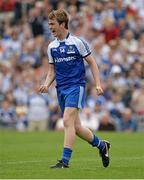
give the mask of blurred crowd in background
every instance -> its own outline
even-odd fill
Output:
[[[103,130],[110,131],[127,131],[132,132],[144,130],[144,0],[42,0],[0,0],[0,128],[13,128],[19,131],[48,130],[63,130],[63,124],[61,116],[61,112],[58,105],[55,87],[55,83],[51,86],[47,94],[41,94],[37,93],[37,89],[44,81],[46,77],[48,69],[48,64],[47,49],[48,45],[53,39],[48,24],[48,15],[51,10],[60,8],[65,9],[70,13],[70,22],[69,27],[71,33],[87,41],[91,47],[92,53],[99,67],[101,80],[104,93],[102,96],[97,96],[92,76],[88,65],[86,63],[86,78],[87,82],[86,95],[86,106],[80,114],[83,125],[88,127],[93,131]]]

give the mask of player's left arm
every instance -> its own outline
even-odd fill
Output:
[[[96,62],[92,55],[91,54],[87,56],[86,55],[85,59],[89,65],[91,70],[91,72],[92,72],[96,87],[97,94],[99,95],[103,94],[103,90],[101,86],[100,78],[99,74],[99,70]]]

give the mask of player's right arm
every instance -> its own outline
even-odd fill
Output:
[[[48,47],[47,54],[48,54],[49,66],[48,73],[44,84],[40,86],[39,90],[38,91],[42,93],[47,93],[48,91],[48,89],[52,83],[55,79],[55,73],[54,66],[54,62],[51,52],[51,42]]]
[[[55,75],[54,66],[53,64],[49,64],[49,67],[47,76],[44,84],[40,86],[38,91],[42,93],[47,93],[48,91],[48,89],[55,79]]]

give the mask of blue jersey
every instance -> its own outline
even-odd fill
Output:
[[[86,42],[68,33],[68,34],[65,40],[61,41],[56,39],[49,44],[48,49],[48,56],[49,62],[50,64],[54,64],[56,76],[56,79],[57,87],[69,86],[74,85],[85,85],[85,70],[84,63],[83,59],[87,56],[91,54],[89,47]]]

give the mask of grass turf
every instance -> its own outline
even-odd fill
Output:
[[[115,179],[119,178],[132,179],[144,178],[144,133],[133,133],[135,134],[127,133],[97,133],[102,139],[106,139],[110,141],[112,145],[110,150],[111,160],[110,166],[107,168],[103,168],[97,149],[93,148],[87,143],[78,138],[76,140],[70,167],[69,169],[50,169],[49,166],[56,163],[56,160],[60,158],[62,149],[63,141],[63,132],[46,132],[40,133],[36,132],[30,133],[20,133],[13,131],[0,131],[0,178],[3,179],[23,179],[57,179],[55,178],[64,179]]]

